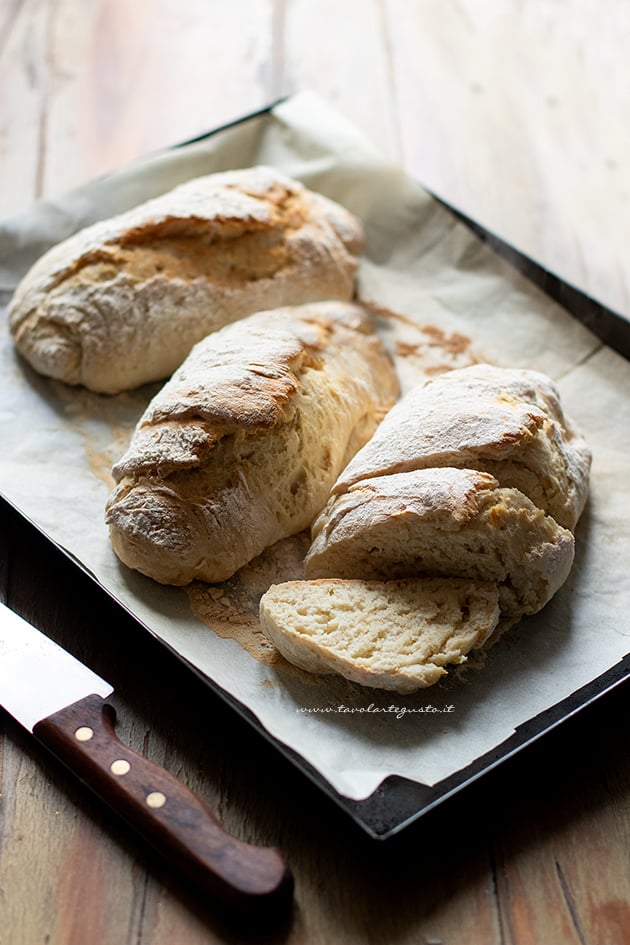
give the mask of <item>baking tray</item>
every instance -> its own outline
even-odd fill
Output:
[[[389,776],[367,799],[355,800],[338,793],[307,761],[268,732],[251,711],[158,637],[160,643],[218,694],[326,794],[361,828],[372,838],[382,840],[392,837],[442,803],[613,689],[627,682],[630,675],[630,655],[574,693],[518,727],[510,737],[454,774],[430,786],[398,776]],[[468,227],[494,251],[560,304],[607,345],[626,358],[630,358],[630,323],[622,316],[603,306],[497,237],[441,199],[430,195]],[[263,108],[173,146],[177,148],[210,138],[222,131],[268,113],[285,99],[281,99]],[[101,591],[123,606],[77,558],[46,536],[55,546],[93,580]],[[152,630],[130,611],[130,616],[150,634]],[[13,502],[3,497],[24,519],[28,518]],[[30,523],[41,532],[36,523]]]

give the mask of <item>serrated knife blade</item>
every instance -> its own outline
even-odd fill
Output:
[[[284,905],[291,899],[292,877],[277,849],[247,844],[227,834],[208,807],[179,780],[148,759],[124,745],[114,732],[115,712],[105,700],[113,693],[113,687],[0,601],[0,704],[114,810],[139,832],[166,859],[196,885],[225,906],[242,908],[255,916]]]

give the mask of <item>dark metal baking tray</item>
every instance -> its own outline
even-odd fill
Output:
[[[253,726],[340,807],[360,827],[374,840],[385,840],[397,834],[426,814],[603,696],[622,685],[627,685],[630,678],[630,655],[568,697],[519,726],[509,738],[456,773],[431,786],[396,776],[387,777],[370,796],[362,800],[355,800],[342,796],[306,761],[267,732],[249,710],[184,659],[161,640],[164,645]],[[630,358],[630,322],[549,271],[441,199],[430,195],[472,230],[495,252],[500,255],[593,332],[600,340],[626,358]],[[172,146],[177,148],[206,139],[228,128],[269,113],[283,98],[263,108]],[[53,542],[57,548],[93,579],[103,593],[112,596],[86,567],[65,549]],[[133,614],[129,615],[150,633],[152,632]],[[4,498],[24,518],[24,513]]]

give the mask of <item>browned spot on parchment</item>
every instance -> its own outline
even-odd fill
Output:
[[[113,465],[126,449],[138,418],[146,406],[147,394],[141,391],[127,392],[113,396],[97,394],[84,388],[70,386],[58,381],[51,381],[50,386],[66,418],[67,426],[83,441],[87,463],[91,473],[111,490],[115,484],[111,471]]]
[[[591,912],[591,918],[592,928],[598,930],[606,930],[606,941],[614,945],[626,945],[628,933],[630,926],[630,905],[625,901],[617,899],[607,901],[592,907]]]
[[[304,579],[303,560],[309,545],[308,533],[302,533],[278,542],[240,570],[233,578],[221,584],[211,585],[196,581],[185,587],[194,616],[221,637],[234,640],[255,659],[267,665],[289,667],[288,663],[261,632],[258,616],[260,598],[273,583]]]
[[[114,488],[115,482],[111,472],[112,463],[109,453],[94,449],[86,436],[85,441],[85,448],[86,456],[91,473],[97,478],[104,482],[110,491]]]
[[[469,351],[472,345],[472,340],[468,337],[458,332],[446,333],[441,329],[432,325],[423,325],[421,331],[432,339],[435,344],[441,347],[446,351],[452,354],[461,354]]]
[[[474,347],[473,341],[460,331],[448,331],[433,324],[424,324],[416,317],[397,312],[370,301],[360,301],[375,317],[377,334],[379,334],[393,361],[403,388],[403,392],[431,377],[455,369],[469,366],[486,360]]]
[[[220,587],[196,581],[185,587],[194,616],[220,637],[234,640],[255,659],[267,665],[273,665],[280,657],[276,650],[261,632],[257,616],[247,611],[248,603],[238,591],[231,588],[225,591]]]
[[[416,326],[421,338],[414,342],[403,339],[395,339],[395,353],[398,357],[417,361],[419,373],[432,376],[480,362],[480,357],[475,353],[471,339],[458,332],[448,333],[432,325]]]

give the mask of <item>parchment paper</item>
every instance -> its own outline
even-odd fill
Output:
[[[194,585],[188,590],[162,587],[120,566],[110,547],[102,510],[111,487],[110,467],[123,451],[135,423],[158,384],[112,398],[97,396],[38,376],[14,354],[3,313],[0,323],[0,491],[44,532],[79,559],[110,592],[174,650],[254,713],[262,726],[308,761],[341,794],[358,800],[370,794],[389,773],[431,785],[456,772],[509,737],[515,728],[583,686],[619,661],[628,650],[630,590],[626,481],[630,462],[630,365],[489,251],[474,235],[387,161],[344,120],[311,93],[304,93],[259,116],[191,145],[161,153],[37,207],[0,227],[0,299],[4,307],[19,279],[42,251],[81,227],[159,193],[192,176],[259,163],[273,164],[347,206],[364,220],[368,239],[359,279],[359,295],[408,319],[381,318],[378,325],[397,362],[405,389],[420,378],[422,368],[439,369],[482,357],[503,365],[535,367],[557,379],[566,409],[582,427],[595,453],[590,501],[577,530],[577,558],[568,582],[541,614],[524,621],[491,648],[484,666],[412,696],[394,697],[329,677],[308,677],[279,660],[257,630],[256,602],[271,581],[299,576],[307,538],[301,535],[269,551],[222,588]]]

